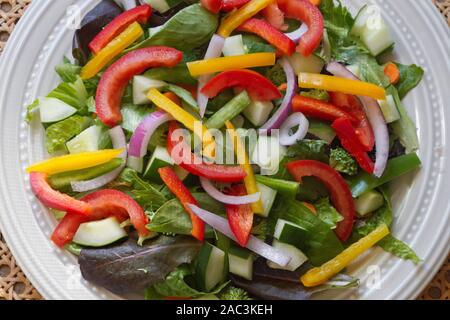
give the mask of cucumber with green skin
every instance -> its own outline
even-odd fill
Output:
[[[48,182],[52,188],[64,192],[72,192],[71,183],[72,182],[90,180],[100,176],[109,172],[117,168],[123,164],[123,160],[119,158],[115,158],[108,162],[94,167],[73,171],[66,172],[53,175],[49,177]]]
[[[79,245],[91,247],[100,247],[108,245],[126,237],[127,237],[127,233],[120,225],[120,224],[115,217],[111,217],[106,219],[84,223],[80,225],[73,239],[73,242]]]
[[[208,119],[206,123],[206,127],[210,129],[218,129],[222,128],[225,124],[225,122],[231,120],[237,116],[247,108],[252,102],[246,91],[244,91],[236,96]]]
[[[161,146],[157,146],[154,151],[150,160],[149,161],[144,173],[144,177],[154,182],[159,183],[163,183],[158,172],[158,169],[164,167],[169,166],[173,166],[174,163],[168,152],[166,148]]]
[[[252,280],[253,270],[253,265],[254,255],[249,251],[245,249],[234,246],[231,246],[228,251],[229,265],[229,269],[230,273],[237,275],[244,278],[248,280]]]
[[[197,261],[196,270],[196,280],[197,284],[202,291],[208,292],[210,291],[225,279],[228,269],[226,265],[227,261],[225,252],[206,241],[200,251]]]
[[[355,210],[359,216],[364,216],[378,209],[383,206],[385,202],[383,195],[379,192],[375,190],[370,190],[355,199]]]

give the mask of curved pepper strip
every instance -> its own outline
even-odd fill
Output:
[[[27,173],[34,172],[42,172],[50,175],[65,172],[89,168],[106,163],[120,155],[125,150],[121,149],[106,149],[104,150],[67,155],[48,159],[30,166],[26,169]]]
[[[274,85],[266,78],[254,71],[250,70],[231,70],[220,73],[210,80],[200,91],[209,98],[213,98],[226,89],[233,87],[240,87],[247,91],[247,92],[254,101],[266,101],[278,99],[282,97],[280,92],[275,85]]]
[[[329,166],[321,162],[313,160],[298,160],[286,164],[286,168],[296,181],[301,182],[303,177],[310,176],[318,178],[328,189],[331,195],[331,200],[336,209],[344,218],[337,226],[335,232],[341,241],[346,241],[350,235],[352,231],[355,213],[354,203],[351,192],[347,183],[338,172]]]
[[[201,60],[186,63],[191,75],[195,77],[202,75],[225,71],[227,70],[251,68],[257,67],[270,66],[274,65],[276,61],[276,54],[267,52],[260,53],[255,53],[236,56],[221,57]]]
[[[348,151],[356,160],[361,168],[365,171],[369,173],[373,173],[374,169],[374,164],[373,162],[367,153],[364,147],[359,140],[354,128],[349,120],[344,118],[340,118],[333,122],[332,127],[335,131],[344,149]]]
[[[319,8],[314,5],[308,0],[279,0],[278,4],[285,13],[287,17],[298,19],[308,26],[308,31],[302,36],[296,49],[297,52],[306,57],[310,56],[319,46],[321,42],[324,30],[324,20]]]
[[[227,37],[240,25],[248,19],[255,15],[275,0],[252,0],[243,6],[237,10],[233,12],[225,18],[219,27],[217,34],[223,37]]]
[[[300,95],[296,95],[292,100],[292,108],[294,112],[300,112],[307,116],[324,120],[329,121],[333,121],[340,118],[347,118],[351,120],[356,123],[357,119],[349,113],[327,102],[307,97]]]
[[[103,123],[109,127],[114,127],[122,120],[122,116],[120,112],[120,103],[125,89],[129,82],[135,75],[140,74],[152,67],[173,67],[181,62],[183,56],[182,52],[168,47],[161,46],[157,47],[150,47],[136,50],[129,53],[122,57],[111,65],[102,76],[97,89],[96,98],[96,111],[99,118]]]
[[[286,31],[288,29],[288,25],[286,24],[284,19],[285,17],[283,11],[281,11],[277,3],[278,2],[273,2],[263,9],[261,13],[264,18],[274,27],[278,30],[282,31]]]
[[[374,84],[362,81],[348,79],[332,76],[319,74],[305,73],[300,72],[298,76],[299,88],[320,89],[333,92],[339,92],[347,94],[365,96],[380,100],[384,100],[386,96],[385,89]]]
[[[365,112],[361,103],[356,96],[335,92],[329,92],[330,100],[332,104],[354,116],[357,120],[357,122],[352,122],[359,140],[364,147],[365,151],[370,151],[374,148],[375,142],[374,134],[370,123]]]
[[[100,220],[111,216],[115,216],[119,222],[123,222],[129,218],[134,227],[140,236],[148,236],[149,230],[145,227],[148,223],[148,218],[143,210],[135,200],[123,192],[111,189],[105,189],[89,194],[80,200],[88,204],[92,207],[91,213],[86,216],[77,215],[73,211],[69,211],[59,223],[57,227],[52,234],[51,239],[57,246],[61,247],[70,242],[71,242],[81,223]]]
[[[180,202],[186,212],[190,214],[192,225],[192,229],[191,233],[194,237],[200,241],[204,240],[205,227],[205,223],[193,212],[187,204],[192,204],[198,206],[197,202],[188,189],[179,178],[171,167],[164,167],[164,168],[157,169],[162,180],[169,189],[177,198]]]
[[[331,260],[319,267],[312,268],[299,279],[305,287],[312,287],[320,285],[326,282],[335,275],[337,274],[363,253],[372,247],[378,242],[390,233],[388,227],[384,224],[382,224],[369,234],[347,248]]]
[[[233,125],[230,121],[226,121],[225,124],[228,130],[228,132],[232,140],[234,149],[238,159],[238,162],[241,164],[247,175],[244,179],[245,189],[246,187],[247,194],[252,194],[260,192],[256,180],[253,169],[250,163],[249,158],[246,151],[244,146]],[[254,213],[263,213],[264,211],[261,199],[256,202],[251,204],[251,208]]]
[[[239,31],[241,31],[253,33],[259,36],[271,44],[279,50],[283,54],[288,56],[292,55],[295,49],[295,43],[283,33],[279,31],[273,26],[269,23],[265,21],[260,19],[253,18],[246,21],[236,29]]]
[[[203,7],[204,7],[209,11],[215,14],[216,14],[221,10],[222,4],[222,0],[202,0],[200,1]]]
[[[252,228],[253,224],[253,212],[249,204],[241,205],[234,205],[226,204],[225,206],[228,220],[230,227],[238,242],[243,248],[247,245]],[[233,196],[243,196],[247,194],[246,188],[242,185],[235,185],[229,189],[227,193]]]
[[[101,49],[102,49],[129,26],[131,23],[138,22],[142,24],[146,24],[148,20],[152,14],[152,8],[148,5],[141,5],[129,10],[124,12],[112,20],[109,24],[105,26],[103,30],[95,36],[93,40],[89,44],[89,48],[94,54],[98,54]]]
[[[92,208],[89,204],[83,201],[78,200],[60,192],[52,189],[48,182],[48,174],[40,172],[30,172],[30,181],[31,187],[33,192],[42,203],[46,206],[50,208],[62,211],[70,211],[80,216],[86,216],[90,214]]]
[[[144,33],[140,25],[136,22],[134,22],[105,47],[100,51],[81,69],[80,76],[83,80],[89,79],[95,76],[110,62],[144,34]]]
[[[241,7],[251,1],[249,0],[223,0],[221,10],[228,12]]]
[[[183,142],[176,141],[173,136],[175,131],[180,128],[174,120],[169,123],[169,129],[167,141],[167,148],[168,152],[176,162],[178,162],[176,158],[180,158],[181,162],[179,164],[182,168],[191,173],[214,181],[223,182],[241,182],[246,177],[246,173],[241,166],[226,166],[214,164],[208,164],[197,158],[194,154],[190,152],[190,147],[186,145],[186,148],[181,148],[181,150],[189,150],[189,154],[177,155],[173,155],[174,148]]]

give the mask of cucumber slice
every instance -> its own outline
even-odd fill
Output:
[[[139,173],[143,173],[144,159],[143,157],[138,157],[128,156],[127,158],[127,162],[126,166],[129,168],[136,170]]]
[[[384,198],[381,193],[380,193],[375,190],[370,190],[355,199],[355,209],[358,214],[358,215],[363,216],[367,215],[369,213],[373,212],[378,209],[384,205]]]
[[[66,144],[69,153],[74,154],[85,152],[98,151],[98,144],[100,139],[101,133],[101,126],[94,125],[86,129],[69,141]]]
[[[223,49],[222,51],[224,56],[234,56],[243,55],[246,53],[245,48],[243,43],[243,39],[241,34],[240,34],[226,38],[224,44]]]
[[[54,98],[45,97],[43,98],[39,98],[39,104],[38,106],[40,114],[40,118],[42,123],[51,123],[60,121],[65,119],[76,113],[77,109],[58,99]]]
[[[108,245],[117,241],[127,236],[125,229],[121,228],[119,223],[115,217],[111,217],[103,220],[84,223],[80,225],[73,239],[73,242],[80,245],[92,247],[100,247]]]
[[[327,142],[329,145],[333,141],[336,136],[336,132],[333,130],[329,124],[324,122],[312,119],[308,119],[309,121],[309,127],[308,132]]]
[[[248,280],[252,280],[254,255],[249,251],[245,249],[233,246],[231,246],[228,251],[229,263],[229,272],[244,278]]]
[[[243,115],[255,126],[260,126],[264,124],[268,119],[274,107],[273,103],[270,101],[254,101],[243,111]]]
[[[309,57],[305,57],[298,53],[294,53],[288,59],[297,75],[301,72],[310,73],[320,73],[325,65],[325,61],[315,55],[310,55]]]
[[[269,214],[275,200],[277,193],[277,191],[261,183],[257,182],[257,184],[258,188],[261,193],[261,201],[264,209],[265,210],[261,213],[258,214],[267,218]]]
[[[225,265],[226,259],[226,253],[213,245],[207,242],[206,241],[199,253],[196,268],[196,280],[198,285],[200,289],[207,292],[211,290],[224,280],[226,267]]]
[[[276,225],[274,234],[274,238],[280,241],[294,246],[301,249],[301,244],[304,243],[305,236],[307,231],[295,224],[286,220],[282,219],[278,219]]]
[[[387,95],[385,100],[378,100],[381,109],[385,119],[386,123],[391,123],[396,121],[400,119],[400,115],[397,108],[395,101],[392,95]]]
[[[155,149],[144,173],[144,177],[154,182],[161,183],[162,181],[159,175],[158,170],[160,168],[168,166],[173,166],[174,163],[169,154],[166,148],[158,145]]]
[[[278,140],[280,140],[275,136],[267,136],[261,135],[256,144],[251,157],[252,163],[259,165],[261,168],[261,175],[273,175],[277,173],[279,169],[279,164],[288,150],[285,147],[280,145]]]
[[[277,249],[285,253],[291,257],[291,260],[288,265],[284,267],[277,264],[271,261],[267,260],[267,264],[270,268],[275,269],[279,269],[283,270],[294,271],[297,269],[308,260],[304,253],[294,246],[289,244],[284,243],[274,239],[272,246]]]
[[[156,88],[159,89],[168,84],[163,81],[151,79],[144,76],[133,76],[133,103],[137,105],[144,104],[148,104],[149,102],[147,95],[148,91],[152,88]]]
[[[351,30],[351,34],[357,36],[361,36],[362,33],[366,25],[367,19],[372,15],[375,13],[379,12],[376,7],[369,5],[364,5],[360,10],[355,18],[354,24]]]

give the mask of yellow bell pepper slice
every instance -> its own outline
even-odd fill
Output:
[[[223,21],[219,27],[217,34],[223,37],[227,37],[239,26],[244,22],[275,1],[276,0],[252,0],[237,10],[228,15]]]
[[[230,121],[226,121],[225,124],[231,137],[236,155],[237,155],[239,164],[241,164],[247,175],[244,179],[244,183],[248,194],[252,194],[260,192],[257,184],[255,176],[246,151],[244,146],[233,125]],[[261,199],[251,204],[252,211],[255,213],[262,214],[264,210]]]
[[[300,88],[316,89],[320,89],[333,92],[337,92],[354,95],[367,96],[379,100],[384,100],[386,96],[385,89],[374,84],[362,81],[346,79],[344,78],[319,74],[305,73],[299,73],[298,78],[298,83]]]
[[[276,57],[275,53],[270,53],[266,52],[264,53],[257,53],[234,56],[214,58],[190,62],[187,63],[187,66],[191,75],[195,77],[197,76],[230,70],[235,69],[241,69],[275,65]]]
[[[311,269],[301,277],[301,281],[305,287],[311,287],[323,284],[346,267],[351,262],[390,233],[389,228],[384,224],[382,224],[369,234],[347,248],[333,259],[318,267]]]
[[[78,170],[92,167],[106,163],[120,155],[125,149],[107,149],[105,150],[66,155],[45,160],[29,166],[26,170],[27,173],[34,172],[42,172],[50,175],[70,171]]]
[[[143,35],[144,31],[138,22],[134,22],[115,38],[86,64],[81,70],[80,77],[84,80],[92,78],[96,75],[110,62]]]
[[[158,107],[171,115],[176,120],[180,122],[187,128],[196,134],[196,127],[201,129],[203,147],[204,155],[213,159],[215,150],[215,145],[213,137],[210,133],[208,129],[203,123],[188,112],[175,103],[156,89],[152,87],[149,91],[146,97]]]

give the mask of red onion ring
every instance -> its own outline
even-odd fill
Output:
[[[258,192],[250,195],[240,196],[235,196],[227,195],[223,193],[216,188],[211,181],[203,177],[200,177],[200,182],[202,187],[206,192],[209,195],[216,200],[222,203],[226,204],[237,205],[241,205],[254,203],[260,199],[262,193]]]
[[[265,258],[282,266],[286,266],[290,261],[291,257],[284,252],[269,245],[252,235],[251,235],[247,244],[246,247],[250,250]],[[190,204],[188,204],[192,211],[201,219],[215,229],[224,234],[232,240],[237,241],[233,233],[230,228],[227,220],[215,214],[202,209],[197,206]]]
[[[215,58],[220,56],[222,52],[225,40],[224,38],[218,35],[214,34],[211,39],[207,50],[204,59],[208,59]],[[200,115],[203,119],[205,113],[209,98],[200,91],[206,83],[212,78],[212,75],[203,75],[198,78],[198,82],[197,102],[199,106]]]
[[[389,135],[387,125],[380,107],[377,101],[372,98],[364,96],[358,96],[362,103],[368,119],[374,131],[376,147],[376,160],[373,174],[377,177],[381,177],[386,167],[389,154]],[[356,76],[343,65],[337,62],[332,62],[327,65],[326,70],[332,74],[339,77],[355,80],[361,80]]]
[[[145,117],[143,121],[139,125],[133,134],[130,141],[129,148],[129,152],[130,156],[139,158],[144,157],[147,153],[148,144],[151,137],[157,128],[166,122],[173,120],[171,115],[163,111],[156,111]]]
[[[308,131],[309,127],[309,121],[301,112],[297,112],[290,115],[285,121],[282,125],[280,129],[280,144],[284,146],[289,146],[294,144],[305,137]],[[297,130],[294,134],[290,134],[291,130],[294,126],[298,126]]]
[[[298,43],[303,35],[308,32],[309,29],[306,23],[302,23],[300,27],[297,29],[291,32],[287,33],[284,34],[291,39],[294,43],[298,44]]]
[[[124,160],[124,163],[119,167],[115,169],[110,172],[103,175],[90,180],[83,181],[71,182],[71,187],[73,191],[78,192],[84,192],[93,190],[102,187],[116,179],[119,174],[121,173],[125,166],[125,161],[127,157],[126,144],[126,139],[125,135],[121,126],[117,126],[109,130],[109,134],[111,138],[113,145],[114,149],[124,149],[125,151],[121,154],[118,157]]]
[[[296,77],[293,68],[289,62],[286,58],[282,58],[278,61],[282,66],[286,75],[287,81],[287,87],[286,92],[281,105],[278,109],[273,115],[260,129],[260,134],[264,134],[268,131],[270,132],[274,129],[278,129],[284,121],[288,116],[292,109],[292,100],[295,94],[296,82]]]

